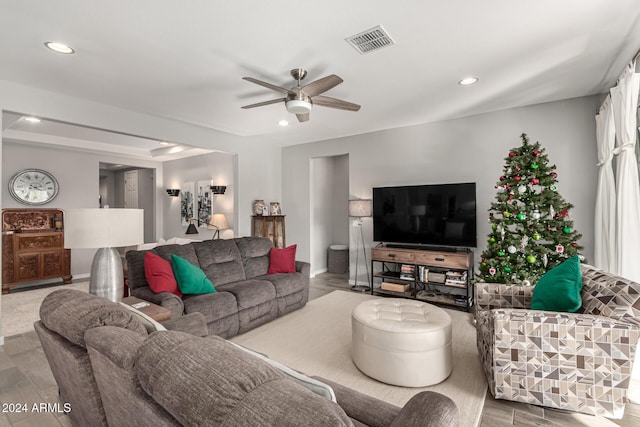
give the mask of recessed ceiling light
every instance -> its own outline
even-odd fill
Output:
[[[471,85],[476,83],[477,81],[478,83],[479,78],[475,77],[468,77],[463,79],[458,82],[461,85]]]
[[[171,144],[168,142],[163,141],[158,144],[165,146],[167,146]]]
[[[289,125],[288,121],[284,120],[280,120],[278,123],[279,126],[284,127]]]
[[[69,46],[65,44],[58,42],[50,41],[44,43],[46,47],[58,53],[67,54],[71,54],[75,53],[75,50]]]
[[[24,117],[24,120],[33,123],[39,123],[42,121],[39,118],[30,116],[31,117]]]

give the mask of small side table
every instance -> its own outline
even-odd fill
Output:
[[[154,320],[158,322],[163,322],[169,320],[171,317],[171,311],[166,308],[133,296],[129,296],[122,299],[123,303],[133,307],[150,317]],[[147,304],[143,306],[137,306],[137,304]]]

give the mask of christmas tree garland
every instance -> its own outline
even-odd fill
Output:
[[[526,134],[521,134],[522,146],[511,149],[506,158],[503,173],[495,187],[497,191],[496,201],[491,204],[489,218],[491,225],[487,249],[483,251],[477,280],[486,282],[534,285],[545,272],[579,252],[583,248],[577,243],[581,236],[575,229],[569,213],[574,206],[566,202],[558,192],[556,165],[550,165],[544,148],[537,142],[531,145]]]

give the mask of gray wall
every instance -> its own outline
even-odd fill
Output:
[[[532,141],[538,140],[546,149],[551,162],[557,165],[559,189],[564,198],[575,206],[571,214],[577,228],[583,235],[584,254],[588,260],[593,259],[593,241],[595,189],[597,179],[594,116],[599,106],[600,96],[591,96],[490,113],[459,119],[389,130],[320,142],[286,147],[282,153],[282,184],[283,204],[298,214],[287,219],[287,241],[298,244],[298,258],[309,259],[310,249],[313,244],[310,220],[310,159],[349,153],[349,198],[372,198],[372,188],[378,186],[464,182],[477,182],[478,246],[475,259],[477,264],[479,252],[485,248],[489,232],[488,209],[496,194],[494,187],[501,173],[505,158],[510,148],[520,145],[520,133],[527,133]],[[367,247],[374,245],[372,238],[372,223],[369,217],[363,225]],[[354,268],[356,229],[352,229],[350,242],[352,272]],[[367,277],[364,272],[359,279]]]

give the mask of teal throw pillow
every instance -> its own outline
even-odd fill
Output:
[[[536,310],[542,310],[560,312],[576,312],[582,305],[581,293],[582,285],[582,277],[579,256],[572,257],[545,273],[536,284],[534,289],[532,298],[531,309]]]
[[[189,294],[193,295],[211,293],[216,292],[215,287],[202,270],[188,261],[176,255],[171,255],[171,262],[173,270],[179,289],[182,294]]]

